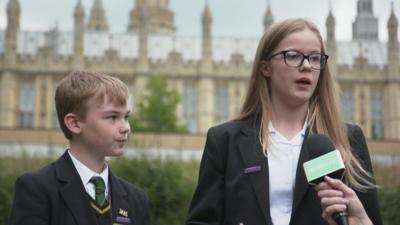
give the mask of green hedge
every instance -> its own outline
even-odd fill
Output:
[[[155,159],[149,159],[145,157],[141,159],[118,159],[112,162],[112,169],[114,173],[135,184],[143,188],[150,198],[151,210],[152,224],[157,225],[182,225],[185,219],[188,207],[196,184],[199,164],[198,162],[183,162],[170,159],[165,160]]]
[[[379,191],[379,197],[381,210],[385,225],[399,225],[400,223],[400,219],[399,215],[400,209],[400,187],[396,189],[382,190]]]
[[[374,166],[375,175],[377,183],[380,187],[378,191],[381,211],[384,222],[385,225],[400,225],[400,219],[399,215],[400,209],[400,166],[394,163],[390,164],[375,163]]]
[[[1,201],[0,206],[0,225],[6,225],[8,216],[10,211],[13,198],[14,186],[16,178],[21,174],[26,171],[27,171],[42,167],[44,165],[50,162],[50,159],[39,159],[37,158],[33,159],[24,155],[18,158],[0,158],[0,197]]]
[[[123,158],[111,160],[110,162],[113,173],[143,188],[147,194],[150,200],[151,214],[152,225],[182,225],[185,219],[187,211],[197,180],[199,162],[189,161],[184,162],[170,159],[151,159],[143,157],[140,159],[127,159]],[[46,159],[31,158],[24,156],[20,158],[4,158],[0,159],[0,197],[1,201],[0,208],[0,225],[6,225],[12,202],[14,185],[16,178],[24,172],[37,169],[54,160]]]
[[[113,173],[143,188],[149,196],[151,204],[151,217],[153,225],[183,225],[189,205],[197,180],[199,161],[182,161],[170,159],[151,159],[143,156],[139,159],[129,159],[123,158],[112,160],[111,165]],[[34,170],[47,164],[53,159],[40,159],[23,156],[19,158],[4,158],[0,159],[0,225],[5,225],[7,220],[12,202],[13,191],[15,179],[25,171]],[[396,225],[400,224],[400,219],[397,215],[400,210],[400,194],[399,175],[400,171],[399,166],[390,166],[375,165],[375,173],[378,183],[381,187],[379,190],[379,197],[382,215],[386,225]]]

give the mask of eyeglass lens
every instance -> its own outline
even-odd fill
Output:
[[[297,67],[301,66],[305,59],[307,59],[311,67],[315,69],[323,69],[325,65],[327,57],[319,53],[313,53],[307,56],[299,52],[295,51],[288,51],[284,53],[284,55],[285,61],[287,65],[293,67]]]

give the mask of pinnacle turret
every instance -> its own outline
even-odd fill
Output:
[[[95,0],[93,7],[92,7],[89,19],[88,26],[87,25],[88,30],[97,31],[108,31],[108,25],[104,8],[103,7],[102,0]]]

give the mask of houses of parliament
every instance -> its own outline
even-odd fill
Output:
[[[171,89],[177,90],[181,97],[176,113],[181,122],[186,124],[192,134],[203,134],[212,126],[235,117],[239,113],[245,95],[258,40],[254,38],[214,37],[212,32],[213,20],[218,18],[206,3],[201,16],[201,36],[183,36],[176,34],[174,22],[174,12],[169,9],[169,0],[136,0],[133,9],[126,11],[129,15],[128,25],[125,33],[110,33],[106,12],[101,0],[94,0],[91,9],[86,10],[80,0],[76,0],[75,8],[70,10],[74,26],[71,31],[61,31],[56,28],[45,31],[26,31],[20,29],[21,6],[18,0],[8,0],[6,29],[0,31],[0,130],[54,130],[58,127],[54,104],[54,94],[57,83],[72,70],[93,70],[119,77],[128,85],[130,92],[130,104],[134,109],[145,91],[147,79],[157,76],[165,77]],[[388,42],[381,42],[378,38],[378,19],[374,14],[371,0],[357,0],[357,15],[353,22],[353,39],[349,41],[337,41],[335,35],[335,14],[330,10],[326,18],[326,45],[331,70],[340,88],[340,103],[342,112],[346,121],[358,124],[362,127],[367,138],[374,140],[400,140],[400,72],[399,59],[398,20],[392,7],[390,16],[387,21]],[[273,12],[268,4],[263,20],[259,22],[267,29],[274,21]]]

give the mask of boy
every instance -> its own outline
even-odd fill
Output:
[[[113,175],[109,169],[105,160],[105,156],[118,156],[122,154],[130,132],[128,120],[129,111],[127,106],[128,92],[127,86],[117,78],[98,73],[78,71],[71,73],[61,81],[56,90],[55,100],[57,113],[61,128],[71,147],[55,162],[36,172],[24,174],[16,180],[15,194],[9,224],[14,225],[61,225],[126,224],[149,225],[149,216],[148,199],[142,190]]]

